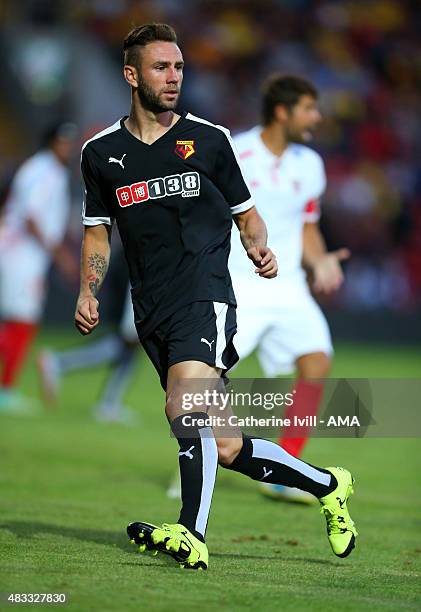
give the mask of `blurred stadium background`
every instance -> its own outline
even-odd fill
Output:
[[[259,118],[259,87],[263,78],[273,71],[294,72],[310,78],[320,90],[324,121],[314,144],[327,162],[328,188],[323,201],[322,225],[329,247],[348,246],[354,255],[346,267],[346,281],[342,291],[326,304],[334,338],[411,343],[421,341],[420,307],[421,299],[421,61],[421,13],[418,1],[378,0],[357,1],[267,0],[186,0],[177,3],[170,0],[56,0],[3,0],[0,10],[1,27],[0,46],[2,55],[0,119],[0,181],[4,199],[10,179],[19,162],[35,150],[42,130],[54,117],[70,117],[80,128],[80,142],[128,111],[129,92],[121,76],[121,40],[132,25],[152,21],[165,21],[175,26],[187,62],[181,107],[230,128],[234,133],[255,124]],[[76,287],[61,286],[54,274],[44,323],[69,325]],[[102,306],[104,319],[117,320],[124,294],[124,265],[116,256],[108,282],[113,291],[103,291]],[[73,170],[73,212],[68,234],[77,255],[81,236],[80,215],[81,201],[78,162],[76,155]]]

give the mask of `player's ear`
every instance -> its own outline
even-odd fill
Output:
[[[288,110],[285,105],[281,104],[277,104],[279,105],[276,105],[273,112],[274,114],[274,118],[278,121],[282,123],[286,122],[288,118]]]
[[[132,87],[138,88],[138,72],[136,67],[127,64],[123,66],[123,71],[124,77],[127,83]]]

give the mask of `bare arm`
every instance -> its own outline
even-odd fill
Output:
[[[303,230],[303,265],[311,270],[314,276],[313,287],[315,290],[328,294],[338,289],[341,285],[344,278],[340,263],[350,257],[350,250],[343,248],[329,253],[326,248],[326,245],[317,223],[305,223]]]
[[[266,245],[267,239],[267,232],[265,223],[254,206],[248,210],[234,216],[234,220],[240,232],[240,238],[248,256],[256,266],[255,273],[265,278],[274,278],[277,274],[277,266],[276,257]]]
[[[77,302],[75,316],[75,324],[80,333],[84,335],[89,334],[99,324],[99,316],[98,309],[99,303],[96,297],[99,290],[104,280],[108,267],[110,252],[111,227],[102,224],[94,226],[86,226],[84,230],[84,236],[82,245],[81,258],[80,290]]]

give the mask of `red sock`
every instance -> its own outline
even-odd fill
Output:
[[[3,363],[3,367],[0,379],[0,385],[4,387],[11,387],[14,383],[18,374],[20,371],[31,343],[37,330],[37,324],[15,321],[6,321],[0,325],[0,359]]]
[[[283,418],[289,418],[294,424],[294,416],[302,419],[306,416],[315,416],[318,411],[322,397],[323,391],[323,384],[319,382],[301,379],[296,382],[294,389],[294,401],[292,405],[288,407]],[[283,430],[278,441],[280,446],[289,453],[295,457],[299,457],[309,437],[308,432],[309,428],[300,427],[299,432],[302,437],[290,437],[297,433],[297,428],[292,426]]]

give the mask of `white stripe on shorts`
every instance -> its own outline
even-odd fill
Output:
[[[223,363],[222,358],[223,353],[226,347],[226,338],[225,329],[226,319],[228,308],[228,304],[219,302],[213,302],[216,319],[216,327],[217,333],[215,355],[215,367],[222,368],[226,369],[226,365]]]

